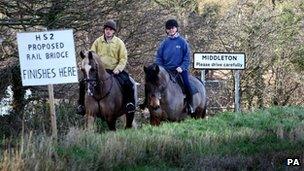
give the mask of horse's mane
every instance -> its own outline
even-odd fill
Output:
[[[156,85],[157,84],[159,84],[159,77],[158,75],[160,71],[160,66],[158,66],[158,65],[154,63],[155,64],[153,64],[149,66],[144,68],[145,72],[146,80],[146,82]]]
[[[89,50],[89,54],[91,52],[92,54],[92,56],[95,61],[98,65],[99,68],[99,64],[102,68],[104,68],[103,64],[99,55],[93,51],[90,51]]]
[[[88,56],[92,55],[92,60],[97,64],[97,68],[99,72],[101,68],[104,68],[104,64],[103,64],[99,55],[93,51],[88,51],[88,55],[86,56],[88,59],[89,61],[90,57]]]

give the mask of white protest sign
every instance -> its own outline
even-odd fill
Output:
[[[245,69],[245,54],[243,53],[215,53],[208,52],[204,53],[194,53],[194,68],[199,69]]]
[[[23,86],[37,85],[60,84],[78,82],[78,77],[76,63],[74,42],[72,30],[59,30],[55,31],[35,32],[17,33],[17,38],[18,48],[22,82]]]

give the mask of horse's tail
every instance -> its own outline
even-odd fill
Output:
[[[131,76],[129,76],[131,83],[132,81],[134,92],[135,106],[138,106],[138,87],[136,86],[141,85],[135,81]]]

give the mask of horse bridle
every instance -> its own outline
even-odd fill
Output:
[[[88,83],[86,84],[92,84],[94,85],[90,85],[95,88],[97,86],[96,82],[99,83],[101,83],[101,85],[105,83],[107,80],[111,78],[111,84],[109,89],[105,95],[103,95],[100,99],[96,99],[94,100],[99,101],[103,99],[109,95],[113,86],[113,75],[110,75],[110,76],[103,80],[99,80],[95,78],[89,78],[91,79],[85,78],[84,81]],[[95,99],[93,92],[92,94],[88,94],[89,96],[93,96]]]

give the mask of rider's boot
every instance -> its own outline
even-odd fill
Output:
[[[131,83],[129,84],[125,84],[124,89],[125,91],[124,92],[125,96],[123,101],[124,101],[126,112],[129,113],[135,112],[136,107],[135,106],[135,102],[134,91],[133,84]]]
[[[186,93],[187,107],[188,114],[190,114],[190,115],[194,113],[193,104],[193,97],[192,93]]]

